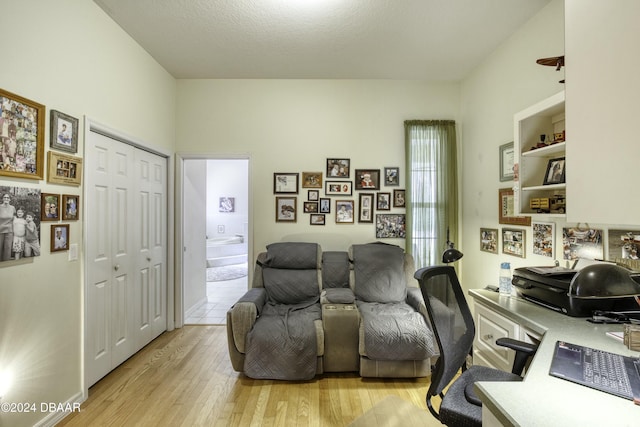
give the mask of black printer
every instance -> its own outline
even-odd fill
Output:
[[[580,290],[580,283],[572,283],[579,271],[561,267],[526,267],[516,268],[513,274],[512,283],[516,288],[518,295],[527,300],[573,317],[590,317],[595,310],[606,311],[615,311],[638,310],[639,306],[634,296],[638,291],[634,289],[630,292],[627,288],[639,288],[640,284],[631,271],[613,264],[599,264],[583,268],[581,273],[584,278],[591,278],[595,285],[588,284],[591,289],[587,290],[584,284]],[[623,285],[628,287],[621,291]]]

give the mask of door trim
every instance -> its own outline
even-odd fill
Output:
[[[184,220],[183,216],[184,202],[184,160],[248,160],[248,218],[247,255],[250,266],[253,259],[253,212],[252,159],[251,154],[187,153],[175,153],[176,160],[175,163],[175,222],[178,226],[175,227],[175,243],[174,247],[179,249],[175,251],[175,267],[174,271],[175,291],[175,327],[180,329],[184,324],[184,297],[183,268],[184,238],[182,225]],[[252,280],[253,272],[250,267],[248,270],[248,280],[250,284]]]
[[[165,158],[167,162],[167,192],[166,205],[167,222],[166,226],[167,246],[166,260],[167,264],[167,304],[167,332],[175,329],[175,317],[176,313],[174,296],[176,292],[174,279],[175,275],[174,271],[175,267],[174,262],[175,257],[174,244],[174,232],[175,222],[174,209],[169,208],[174,205],[175,196],[173,186],[175,171],[173,157],[169,151],[153,146],[146,142],[110,127],[88,116],[84,116],[84,134],[83,158],[86,158],[90,132],[97,133],[123,143]],[[83,386],[83,401],[88,398],[88,387],[85,372],[86,341],[87,305],[85,287],[88,280],[86,268],[88,264],[87,255],[88,237],[83,219],[83,251],[82,260],[84,267],[82,293],[83,315],[81,328],[82,332],[81,343],[81,379]],[[83,183],[82,192],[84,213],[88,212],[87,200],[87,189]]]

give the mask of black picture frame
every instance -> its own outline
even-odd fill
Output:
[[[327,158],[326,178],[331,179],[350,178],[350,159],[346,158]]]
[[[543,185],[547,185],[562,184],[566,182],[566,177],[565,170],[566,168],[565,157],[561,157],[559,158],[555,158],[548,161],[546,172],[544,178]]]
[[[299,173],[274,173],[274,194],[298,194],[299,182]]]
[[[384,185],[387,186],[399,186],[399,167],[385,167],[384,170]]]
[[[374,193],[359,193],[359,206],[358,223],[373,223],[374,215]]]
[[[380,169],[355,169],[355,190],[380,190]]]

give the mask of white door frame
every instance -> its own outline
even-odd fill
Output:
[[[175,282],[175,327],[180,329],[184,324],[184,289],[183,276],[184,233],[183,226],[184,220],[183,216],[184,202],[184,164],[185,160],[235,160],[239,159],[248,160],[248,218],[247,255],[250,266],[253,259],[253,210],[252,179],[252,160],[250,154],[238,154],[234,155],[206,153],[176,153],[175,176],[175,225],[175,248],[179,248],[174,251],[175,255],[175,274],[174,278]],[[248,279],[250,284],[252,279],[252,269],[248,268]]]
[[[174,210],[169,207],[174,206],[174,190],[173,186],[175,171],[172,153],[153,146],[139,139],[126,134],[86,116],[84,116],[84,141],[89,141],[89,132],[94,132],[167,159],[167,255],[167,332],[175,329],[176,310],[175,301],[176,289],[175,282],[171,279],[175,277],[174,268],[175,253],[174,248],[174,235],[175,221]],[[86,332],[87,316],[87,296],[83,285],[82,289],[83,313],[82,336],[82,354],[81,358],[82,370],[83,400],[88,399],[88,388],[85,375]],[[87,273],[86,268],[88,264],[87,251],[83,250],[82,261],[84,265],[83,283],[87,284]],[[87,203],[87,188],[83,186],[83,207],[85,214],[90,209]],[[86,232],[83,220],[83,248],[87,248],[89,237]],[[87,149],[85,144],[83,154],[85,158]]]

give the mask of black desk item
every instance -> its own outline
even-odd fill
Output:
[[[567,380],[633,401],[640,405],[640,362],[638,358],[630,357],[569,343],[557,341],[549,374],[553,376]]]

